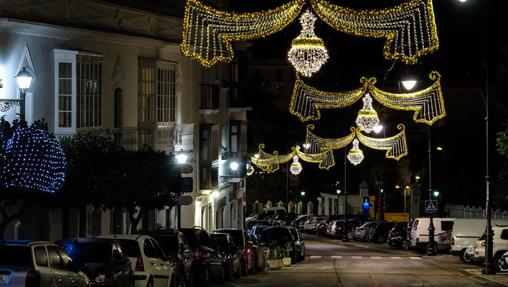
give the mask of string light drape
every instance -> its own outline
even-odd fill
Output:
[[[438,72],[433,71],[429,74],[429,78],[433,81],[432,85],[422,90],[410,93],[394,93],[381,90],[375,87],[377,81],[376,78],[369,78],[363,77],[360,79],[361,87],[353,91],[339,92],[332,92],[322,91],[305,84],[302,80],[298,78],[295,83],[289,109],[291,114],[295,115],[303,122],[311,120],[320,120],[320,109],[338,109],[350,106],[362,98],[367,92],[379,103],[389,108],[397,110],[414,112],[413,120],[418,123],[422,123],[430,125],[446,116],[446,112],[441,85],[441,77]]]
[[[439,44],[438,36],[433,8],[432,0],[411,0],[407,2],[391,8],[375,10],[360,10],[343,7],[333,4],[325,0],[313,0],[312,6],[319,17],[326,23],[339,31],[356,36],[378,38],[385,38],[384,53],[385,59],[397,59],[409,64],[415,64],[421,56],[437,51]]]
[[[293,0],[277,8],[263,12],[247,13],[238,13],[226,12],[215,9],[205,5],[198,0],[187,0],[183,22],[183,30],[181,46],[181,50],[184,55],[197,60],[201,64],[206,67],[210,67],[219,62],[230,62],[234,56],[232,41],[243,41],[261,38],[279,31],[292,22],[299,15],[301,10],[305,3],[305,0]]]

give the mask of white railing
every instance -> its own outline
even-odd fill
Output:
[[[449,217],[454,218],[476,218],[481,219],[486,217],[484,208],[480,207],[469,206],[459,205],[446,205],[445,208],[445,212],[449,214]],[[504,210],[497,209],[492,211],[492,219],[508,219],[508,211]]]

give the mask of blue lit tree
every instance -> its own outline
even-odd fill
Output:
[[[52,197],[48,195],[57,191],[62,185],[65,177],[66,161],[64,153],[58,142],[48,130],[47,125],[44,121],[37,121],[29,126],[22,120],[16,120],[11,124],[0,117],[0,241],[3,237],[3,233],[9,223],[22,217],[30,205],[36,202],[52,201]]]

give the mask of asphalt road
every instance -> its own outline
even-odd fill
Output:
[[[351,286],[360,287],[385,286],[389,287],[400,286],[441,286],[445,287],[458,286],[462,287],[475,286],[506,286],[485,279],[480,276],[466,272],[460,268],[469,266],[457,262],[457,258],[449,255],[443,255],[435,257],[429,257],[417,253],[390,249],[383,245],[368,244],[352,242],[346,243],[336,240],[326,239],[312,236],[306,240],[306,258],[303,262],[278,270],[274,270],[237,279],[232,282],[222,284],[221,286],[266,287],[270,286],[313,287],[332,287]],[[448,262],[454,260],[453,264]]]

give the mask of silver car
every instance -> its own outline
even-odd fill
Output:
[[[44,287],[83,287],[90,286],[90,281],[84,273],[78,270],[69,257],[60,246],[49,242],[19,241],[8,241],[0,244],[0,286],[17,287],[33,286]]]

